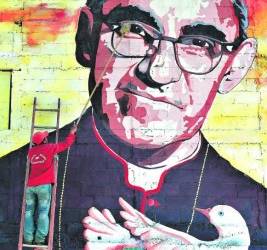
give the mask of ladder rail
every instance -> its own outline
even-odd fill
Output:
[[[21,217],[20,226],[19,237],[18,250],[22,250],[23,248],[23,240],[24,226],[25,218],[26,200],[26,191],[29,174],[30,168],[30,162],[28,158],[27,156],[27,158],[26,169],[24,185],[23,199],[21,211]],[[34,97],[33,108],[32,120],[31,129],[31,133],[29,149],[30,148],[32,147],[32,136],[34,128],[35,118],[36,99],[36,97]]]
[[[58,106],[57,119],[56,128],[57,126],[56,133],[56,143],[58,143],[59,135],[59,127],[60,123],[59,125],[60,115],[60,108],[61,102],[59,98],[58,100]]]
[[[52,193],[51,201],[50,214],[49,234],[48,241],[48,249],[51,250],[53,249],[54,227],[55,219],[56,197],[57,191],[57,185],[58,167],[58,155],[56,155],[54,159],[54,170],[55,182],[53,186]],[[58,99],[58,105],[57,120],[56,127],[57,127],[56,131],[56,135],[55,142],[58,143],[59,135],[59,128],[60,110],[60,99]]]
[[[53,249],[54,227],[55,217],[56,199],[57,187],[57,181],[58,163],[58,157],[56,156],[54,160],[55,181],[55,182],[52,189],[52,193],[50,209],[50,221],[49,226],[48,243],[48,249],[51,250]]]
[[[22,203],[21,214],[20,226],[19,235],[18,250],[23,250],[23,247],[33,248],[37,247],[38,248],[43,248],[48,250],[52,250],[53,248],[54,225],[55,214],[56,202],[57,182],[58,164],[58,156],[56,155],[54,159],[55,182],[52,189],[51,199],[50,212],[49,228],[48,239],[48,245],[44,246],[30,245],[23,243],[24,229],[25,218],[26,204],[26,192],[27,186],[30,170],[30,161],[27,156],[27,161],[26,168],[24,186],[23,199]],[[59,133],[60,108],[61,101],[59,97],[58,100],[57,109],[44,109],[36,108],[37,104],[37,99],[35,96],[34,98],[32,116],[31,133],[30,140],[29,149],[32,148],[33,142],[32,144],[32,139],[33,133],[35,128],[48,129],[56,129],[55,143],[58,143]],[[35,115],[37,111],[53,112],[57,112],[56,122],[56,127],[48,126],[35,126],[35,121],[36,115]]]

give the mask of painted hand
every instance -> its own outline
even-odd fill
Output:
[[[177,233],[178,231],[155,222],[150,219],[140,212],[135,209],[123,199],[120,197],[119,202],[123,209],[120,213],[122,217],[126,220],[124,226],[129,229],[134,236],[138,236],[142,240],[144,248],[147,250],[175,250],[179,249],[182,250],[186,249],[187,250],[191,250],[190,246],[188,245],[188,241],[182,237]],[[181,233],[182,235],[186,233]]]
[[[84,250],[90,250],[94,249],[103,250],[114,250],[127,249],[127,247],[134,247],[136,241],[131,238],[129,231],[118,224],[115,220],[111,213],[108,209],[103,209],[102,213],[96,208],[93,207],[88,210],[88,216],[84,218],[82,222],[85,229],[84,232],[84,237],[87,242],[85,246]]]

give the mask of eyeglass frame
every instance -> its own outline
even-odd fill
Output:
[[[157,47],[153,45],[155,49],[152,54],[147,54],[143,56],[130,56],[124,55],[116,51],[116,46],[118,45],[114,45],[114,37],[115,33],[121,35],[120,29],[118,33],[118,26],[122,27],[123,23],[130,24],[141,25],[142,28],[147,25],[138,21],[122,21],[118,23],[111,23],[105,22],[111,31],[112,31],[111,42],[112,49],[116,52],[116,55],[122,58],[141,58],[150,57],[159,51],[160,47],[161,41],[167,41],[172,43],[174,51],[175,59],[178,66],[181,70],[191,74],[200,75],[204,75],[209,73],[215,69],[219,64],[224,53],[231,53],[236,50],[237,50],[240,45],[245,39],[241,38],[240,36],[236,38],[233,42],[225,42],[208,36],[202,35],[183,35],[176,38],[170,37],[164,35],[154,28],[150,26],[149,27],[154,33],[159,36],[156,38],[150,33],[145,30],[150,37],[155,41],[159,41]],[[221,49],[218,62],[213,66],[211,67],[209,71],[201,73],[197,73],[189,70],[184,69],[179,60],[175,47],[175,43],[179,43],[182,38],[203,38],[218,44],[223,48]],[[232,46],[231,50],[226,47]],[[152,43],[149,44],[152,45]]]

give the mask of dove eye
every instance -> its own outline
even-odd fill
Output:
[[[219,211],[218,214],[219,216],[223,216],[224,214],[224,212],[223,211]]]

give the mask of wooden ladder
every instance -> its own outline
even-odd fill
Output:
[[[18,250],[22,250],[24,248],[31,248],[40,249],[53,250],[54,224],[55,213],[56,201],[57,182],[58,162],[58,158],[59,157],[55,156],[54,160],[55,182],[52,189],[52,194],[50,212],[49,232],[48,237],[48,245],[31,245],[23,243],[24,227],[25,216],[26,200],[25,202],[26,194],[26,190],[29,176],[30,168],[30,162],[28,158],[27,160],[26,172],[25,177],[24,190],[22,206],[21,213],[20,230],[19,235]],[[58,99],[57,109],[45,109],[37,108],[37,99],[38,98],[34,97],[33,108],[32,119],[31,132],[30,143],[29,148],[31,148],[33,143],[32,142],[32,137],[35,129],[55,129],[56,131],[55,143],[58,143],[59,131],[60,108],[60,99]],[[56,126],[35,126],[35,120],[36,112],[56,112],[57,117],[56,120]]]

